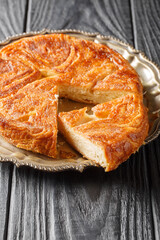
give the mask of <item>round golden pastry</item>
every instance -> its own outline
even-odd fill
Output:
[[[102,166],[108,171],[115,169],[118,165],[124,161],[142,145],[148,133],[149,124],[148,123],[147,110],[143,103],[143,89],[137,73],[121,55],[107,46],[82,39],[75,38],[64,34],[51,34],[47,35],[40,35],[21,39],[4,47],[0,51],[0,134],[8,141],[17,147],[44,154],[56,159],[57,130],[59,129],[69,143],[84,156],[89,159],[95,161]],[[62,97],[76,101],[96,104],[92,110],[92,114],[88,114],[86,108],[57,114],[58,99]],[[59,128],[57,124],[57,116],[59,123]]]

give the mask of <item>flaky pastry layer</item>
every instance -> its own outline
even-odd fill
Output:
[[[117,167],[120,163],[124,161],[141,146],[148,132],[148,126],[147,111],[143,104],[142,85],[136,72],[124,58],[118,53],[104,45],[81,39],[77,39],[64,34],[52,34],[48,35],[41,35],[33,37],[23,38],[2,48],[0,54],[0,133],[10,142],[18,147],[47,155],[56,158],[57,126],[57,96],[71,99],[75,101],[98,104],[92,109],[93,115],[88,115],[84,109],[67,113],[62,113],[59,115],[60,129],[70,143],[80,152],[88,158],[99,163],[108,171]],[[87,145],[89,149],[87,152]]]

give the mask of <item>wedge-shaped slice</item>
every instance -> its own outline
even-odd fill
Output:
[[[112,170],[118,167],[118,165],[127,160],[130,155],[139,149],[148,133],[148,122],[147,118],[146,109],[143,105],[142,101],[138,97],[133,94],[131,94],[110,102],[105,103],[98,105],[92,109],[95,114],[93,115],[88,115],[86,112],[87,108],[59,114],[59,126],[60,130],[70,144],[76,149],[84,156],[87,158],[97,162],[99,164],[104,167],[106,171]],[[110,108],[112,113],[108,112]]]
[[[0,103],[0,134],[8,140],[11,143],[17,147],[36,152],[50,156],[54,158],[56,157],[57,128],[57,87],[53,85],[52,79],[45,81],[45,79],[41,79],[29,84],[20,90],[15,94],[1,100]]]

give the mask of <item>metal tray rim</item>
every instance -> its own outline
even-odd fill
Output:
[[[97,32],[89,32],[73,29],[71,29],[55,30],[44,29],[40,31],[36,31],[26,32],[14,35],[8,37],[4,40],[0,41],[0,48],[12,42],[13,41],[26,37],[28,37],[36,35],[47,34],[58,33],[73,34],[73,33],[90,37],[94,37],[98,39],[109,41],[115,41],[116,43],[123,44],[127,49],[130,53],[134,54],[139,55],[142,61],[145,61],[153,67],[156,72],[157,70],[157,72],[160,77],[160,67],[154,62],[147,58],[143,52],[139,50],[134,49],[133,46],[127,43],[112,36],[106,36],[102,35]],[[0,162],[10,162],[14,163],[17,167],[23,166],[27,166],[31,167],[35,169],[52,172],[57,172],[67,170],[77,170],[81,172],[86,168],[92,166],[99,166],[99,165],[89,160],[83,161],[83,163],[67,164],[63,166],[59,166],[54,167],[50,166],[43,166],[36,164],[26,162],[19,160],[15,158],[7,157],[0,156]],[[145,144],[146,144],[157,138],[160,134],[160,114],[158,119],[156,127],[151,137],[147,138],[147,140],[145,140]],[[158,79],[159,81],[159,85],[160,83],[160,79]]]

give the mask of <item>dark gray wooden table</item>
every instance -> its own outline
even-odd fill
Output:
[[[0,163],[0,240],[13,240],[21,239],[26,240],[53,239],[88,239],[104,239],[124,239],[128,240],[133,239],[147,240],[154,239],[160,240],[160,137],[151,143],[141,148],[138,153],[130,157],[130,160],[123,164],[115,171],[105,174],[102,168],[91,168],[86,170],[82,173],[72,171],[57,173],[47,173],[34,170],[26,167],[18,169],[10,163]],[[4,40],[7,36],[27,31],[31,31],[40,30],[44,28],[55,29],[62,29],[71,28],[83,30],[91,32],[99,32],[106,35],[112,35],[131,44],[137,49],[143,50],[148,57],[160,65],[160,0],[154,0],[60,0],[0,0],[0,40]]]

